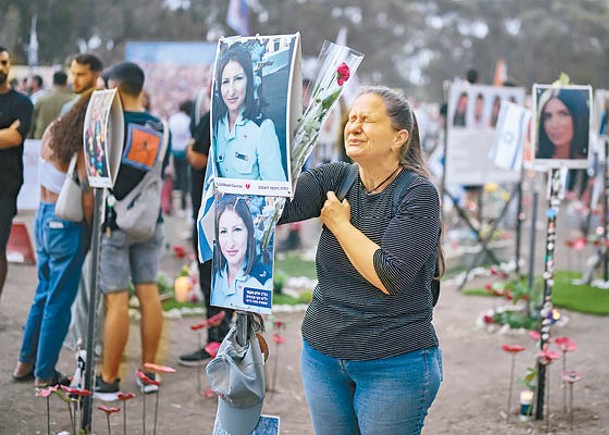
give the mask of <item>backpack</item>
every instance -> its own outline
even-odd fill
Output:
[[[161,175],[163,163],[168,146],[169,134],[167,123],[163,119],[163,136],[162,143],[157,158],[151,170],[147,172],[139,183],[121,200],[115,200],[113,207],[116,213],[116,225],[123,231],[136,239],[143,241],[151,239],[155,231],[161,206],[161,193],[163,182]]]
[[[393,192],[392,203],[393,214],[395,215],[402,198],[406,193],[411,183],[415,178],[416,175],[411,171],[405,170],[405,174],[397,180],[397,184]],[[335,193],[340,202],[345,198],[345,197],[357,178],[359,166],[353,162],[346,170],[342,180]],[[438,260],[436,260],[434,275],[431,286],[433,306],[435,306],[439,298],[440,291],[439,266]]]

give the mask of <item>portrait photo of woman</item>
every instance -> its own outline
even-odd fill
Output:
[[[535,85],[534,92],[536,99],[537,127],[537,146],[536,159],[563,161],[573,161],[577,166],[586,165],[589,143],[590,113],[591,90],[586,87],[564,87],[558,88],[554,87],[542,88]],[[568,167],[570,162],[564,162]]]
[[[254,45],[236,42],[220,52],[216,66],[216,74],[213,88],[212,105],[213,131],[212,144],[214,155],[216,176],[222,178],[270,181],[287,181],[285,157],[286,152],[282,152],[275,122],[261,109],[264,102],[262,72],[264,64],[253,62],[250,48],[254,51]]]
[[[215,206],[215,242],[212,275],[211,305],[240,310],[252,311],[264,313],[270,312],[270,307],[272,295],[272,277],[270,264],[263,261],[264,256],[256,237],[256,225],[249,205],[250,197],[226,194],[220,197]],[[260,223],[260,214],[256,220]]]

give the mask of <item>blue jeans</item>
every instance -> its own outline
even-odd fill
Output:
[[[84,224],[71,222],[56,217],[54,213],[55,204],[40,203],[35,220],[35,241],[38,259],[38,283],[25,328],[19,360],[26,363],[35,363],[35,375],[38,379],[49,380],[53,378],[58,357],[71,319],[71,307],[77,292],[85,252],[84,233]]]
[[[361,434],[370,435],[398,435],[420,434],[426,415],[439,389],[442,378],[442,361],[440,349],[434,347],[411,352],[395,357],[364,361],[346,360],[330,357],[315,350],[303,340],[303,349],[301,358],[302,376],[306,396],[316,434],[349,435]]]

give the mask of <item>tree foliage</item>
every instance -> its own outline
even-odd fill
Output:
[[[606,87],[604,72],[609,69],[609,59],[604,54],[604,47],[609,46],[609,11],[606,0],[539,0],[532,2],[517,0],[432,0],[426,1],[398,0],[248,0],[251,33],[265,35],[301,32],[303,41],[303,56],[317,56],[324,39],[334,40],[341,26],[347,29],[347,44],[367,55],[358,73],[363,82],[403,88],[407,94],[438,101],[443,97],[442,82],[462,75],[470,66],[479,69],[482,83],[491,83],[497,58],[505,58],[510,80],[525,87],[553,81],[561,71],[567,72],[575,83]],[[64,64],[71,54],[84,50],[94,51],[108,64],[123,59],[125,41],[134,40],[216,40],[219,36],[235,34],[226,24],[228,0],[104,0],[0,0],[0,44],[8,47],[19,62],[26,63],[32,16],[37,15],[40,64]]]

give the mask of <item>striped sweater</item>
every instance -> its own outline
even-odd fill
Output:
[[[352,265],[335,237],[327,228],[323,227],[316,256],[318,283],[302,324],[302,334],[307,343],[318,351],[335,358],[351,360],[366,360],[392,357],[416,350],[439,345],[432,323],[432,305],[431,286],[436,258],[440,220],[439,196],[433,184],[425,178],[417,176],[411,183],[394,216],[392,198],[397,178],[379,194],[365,193],[359,176],[346,196],[351,208],[351,223],[380,247],[374,254],[373,260],[376,272],[390,294],[386,295],[360,275]],[[347,163],[329,163],[303,173],[298,179],[294,200],[287,201],[279,224],[304,220],[319,216],[329,190],[336,191],[348,167]]]

